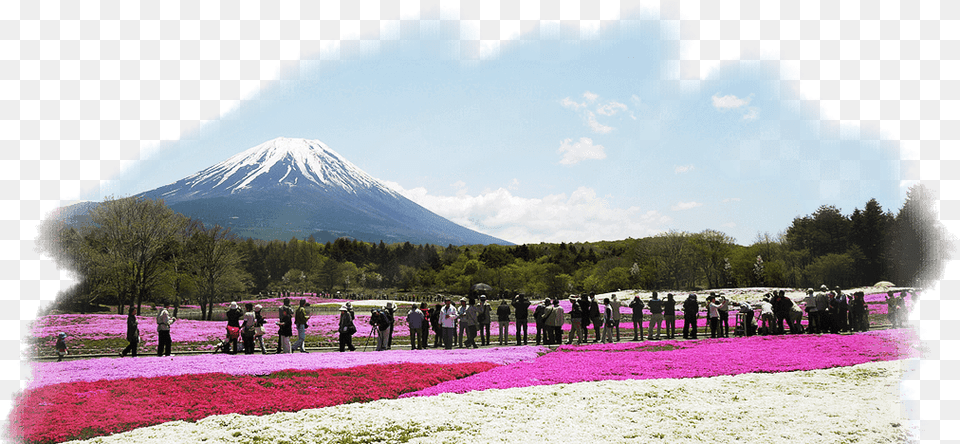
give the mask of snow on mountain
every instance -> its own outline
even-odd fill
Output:
[[[137,195],[148,199],[161,199],[172,209],[210,225],[217,224],[231,228],[239,235],[268,240],[274,239],[287,240],[292,236],[304,239],[311,236],[321,241],[347,236],[366,241],[429,243],[438,245],[457,244],[510,244],[500,239],[462,227],[416,204],[360,169],[318,140],[277,138],[248,149],[226,160],[171,184]]]
[[[389,194],[398,194],[353,164],[318,140],[287,138],[280,137],[266,142],[237,154],[224,161],[185,178],[175,183],[160,188],[160,195],[168,204],[190,199],[229,195],[257,190],[297,187],[312,187],[327,191],[333,190],[344,191],[354,194],[364,190],[375,190]]]

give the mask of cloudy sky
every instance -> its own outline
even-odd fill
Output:
[[[21,96],[39,96],[36,106],[21,106],[21,114],[37,115],[41,124],[20,129],[23,134],[58,127],[61,177],[58,200],[100,200],[106,195],[127,196],[168,184],[277,136],[319,139],[373,176],[387,182],[418,203],[458,223],[515,243],[610,240],[649,236],[666,230],[720,230],[749,245],[760,232],[775,234],[822,205],[836,205],[847,215],[872,197],[894,213],[902,204],[905,187],[919,179],[938,179],[940,168],[925,161],[938,159],[939,126],[941,75],[951,64],[940,61],[945,28],[930,31],[923,20],[940,16],[938,3],[918,3],[914,20],[903,20],[899,3],[878,4],[863,12],[856,3],[828,2],[820,7],[716,2],[656,4],[600,3],[587,9],[569,2],[512,2],[499,8],[425,6],[404,8],[402,3],[344,2],[309,8],[292,5],[260,10],[255,3],[209,9],[186,4],[168,10],[120,6],[94,28],[85,19],[90,12],[65,4],[59,10],[59,56],[63,59],[58,73],[59,107],[44,106],[44,81],[31,82]],[[20,26],[41,37],[48,27]],[[35,63],[39,76],[56,65]],[[44,120],[59,111],[59,122]]]

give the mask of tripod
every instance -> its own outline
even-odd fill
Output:
[[[364,346],[362,351],[366,352],[365,351],[365,350],[368,344],[369,340],[373,334],[374,330],[376,330],[376,326],[372,326],[371,329],[370,333],[368,333],[368,335],[365,340]]]

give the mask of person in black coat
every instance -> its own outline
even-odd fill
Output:
[[[697,321],[699,309],[699,305],[697,301],[697,296],[694,294],[690,294],[683,304],[684,321],[683,336],[686,339],[697,339]]]
[[[536,345],[541,345],[541,339],[546,345],[548,342],[545,334],[543,334],[544,330],[544,318],[548,300],[545,299],[544,301],[537,305],[537,307],[534,312],[534,318],[536,329],[536,334],[535,339]]]
[[[132,357],[137,357],[138,347],[140,341],[140,337],[138,323],[135,313],[136,309],[131,305],[128,312],[126,337],[129,344],[120,354],[121,357],[125,357],[130,352]]]
[[[582,316],[581,321],[582,336],[583,342],[588,342],[588,338],[589,328],[592,323],[592,319],[590,315],[590,300],[588,294],[582,294],[580,300],[580,307]]]
[[[510,306],[506,300],[501,300],[496,312],[497,316],[499,331],[499,345],[506,345],[508,339],[510,318],[511,311]]]
[[[440,313],[442,308],[442,304],[435,304],[434,309],[430,311],[429,320],[430,318],[430,325],[433,330],[435,335],[434,348],[440,348],[442,345],[442,328],[440,322]]]
[[[632,310],[632,319],[634,331],[634,341],[643,341],[643,328],[642,324],[643,320],[643,310],[645,306],[639,296],[635,296],[633,300],[630,302],[629,306]]]
[[[514,299],[513,305],[516,320],[517,340],[517,345],[521,345],[521,329],[522,331],[522,344],[526,345],[528,343],[527,334],[527,324],[528,312],[530,304],[524,294],[518,294]]]
[[[596,301],[595,294],[591,294],[590,297],[589,312],[589,316],[594,327],[595,336],[595,340],[592,342],[599,342],[601,337],[601,328],[603,324],[602,322],[601,313],[598,302]]]

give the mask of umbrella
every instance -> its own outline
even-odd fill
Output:
[[[474,284],[471,288],[471,292],[480,293],[485,293],[492,292],[493,288],[489,285],[484,283],[476,283],[478,284]]]
[[[891,282],[887,281],[880,281],[873,285],[876,287],[893,287],[896,285]]]

